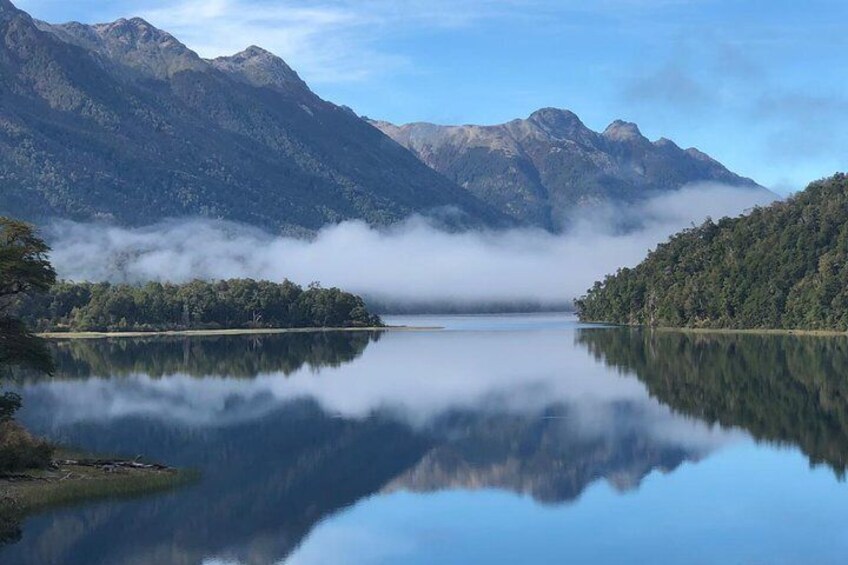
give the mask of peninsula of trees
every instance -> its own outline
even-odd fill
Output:
[[[702,226],[681,232],[660,246],[635,268],[625,268],[597,283],[576,304],[581,320],[622,324],[675,327],[775,329],[848,330],[848,175],[839,175],[813,183],[804,191],[785,201],[755,210],[747,216],[705,222]]]
[[[305,289],[289,281],[278,283],[245,279],[234,279],[211,282],[197,280],[183,284],[150,282],[144,285],[58,282],[45,293],[26,297],[18,303],[15,313],[36,331],[149,331],[236,328],[374,327],[382,326],[380,318],[370,313],[360,297],[334,288],[324,288],[314,284]]]

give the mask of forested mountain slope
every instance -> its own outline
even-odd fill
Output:
[[[598,283],[577,304],[581,319],[626,324],[723,328],[764,328],[848,330],[848,176],[839,174],[831,178],[812,183],[806,190],[787,200],[754,211],[748,216],[707,222],[700,227],[684,231],[660,246],[635,268],[626,268]]]
[[[75,23],[52,25],[36,21],[6,0],[0,2],[0,213],[37,221],[53,217],[81,220],[103,219],[123,224],[144,225],[166,217],[199,216],[239,221],[274,231],[307,232],[344,219],[362,219],[374,225],[386,224],[416,213],[449,215],[455,222],[471,225],[504,226],[504,216],[420,162],[415,156],[345,108],[327,102],[317,97],[284,61],[254,46],[234,56],[205,61],[171,35],[138,18],[91,26]]]

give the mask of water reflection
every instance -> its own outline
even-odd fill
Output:
[[[844,477],[848,454],[848,338],[738,334],[701,334],[620,328],[616,329],[586,329],[579,332],[577,341],[588,348],[598,359],[626,374],[635,374],[646,386],[650,394],[676,411],[709,423],[739,427],[758,439],[799,447],[809,458],[811,464],[828,464],[840,477]]]
[[[306,366],[315,369],[323,367],[338,367],[359,357],[371,341],[377,341],[382,335],[378,332],[313,332],[278,335],[262,334],[247,336],[159,337],[144,339],[70,340],[53,343],[53,354],[60,378],[66,379],[95,377],[106,378],[143,374],[153,378],[182,374],[198,377],[253,378],[260,374],[273,372],[289,375]]]
[[[517,331],[368,334],[298,334],[252,337],[58,343],[56,380],[31,379],[23,387],[27,425],[62,442],[104,452],[145,456],[202,471],[201,483],[182,490],[132,502],[98,503],[28,520],[22,542],[0,551],[0,558],[15,562],[121,563],[126,562],[198,563],[210,557],[265,564],[290,556],[319,522],[369,497],[404,491],[421,492],[496,489],[528,496],[544,504],[573,504],[590,485],[602,479],[619,491],[634,490],[652,471],[671,472],[685,462],[697,462],[747,435],[793,443],[839,470],[845,456],[844,409],[837,369],[847,351],[841,342],[723,336],[713,337],[603,329],[576,329],[568,325],[542,332]]]

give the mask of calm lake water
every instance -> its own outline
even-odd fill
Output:
[[[848,485],[842,480],[848,460],[848,338],[690,334],[582,326],[566,315],[391,318],[390,323],[446,327],[445,331],[296,334],[265,336],[59,342],[56,346],[58,376],[21,384],[25,405],[21,419],[36,433],[92,451],[145,457],[202,472],[198,483],[139,499],[97,502],[50,512],[26,520],[21,541],[0,549],[2,563],[511,563],[844,563],[848,554]]]

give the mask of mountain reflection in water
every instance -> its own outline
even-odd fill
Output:
[[[696,462],[746,435],[797,445],[814,460],[842,471],[846,444],[843,392],[836,372],[848,353],[845,342],[815,338],[710,336],[568,326],[547,331],[291,334],[269,336],[63,342],[56,344],[58,377],[22,383],[27,426],[56,440],[96,451],[146,457],[202,471],[200,483],[177,491],[133,501],[97,503],[58,511],[27,521],[22,542],[0,550],[0,559],[16,562],[120,563],[125,562],[198,563],[210,557],[261,564],[287,558],[320,521],[370,496],[399,491],[429,492],[450,489],[497,489],[527,495],[544,504],[572,503],[593,483],[602,479],[622,491],[634,489],[653,471],[671,472],[687,461]]]

